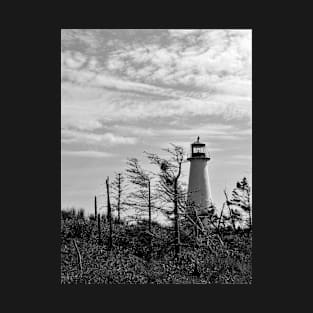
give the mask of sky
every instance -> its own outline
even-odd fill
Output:
[[[235,184],[245,176],[252,185],[252,30],[200,29],[142,29],[138,30],[132,29],[61,29],[61,208],[84,208],[87,214],[94,212],[94,196],[99,195],[99,207],[105,204],[105,180],[108,175],[112,181],[115,172],[125,171],[127,158],[137,157],[145,169],[157,171],[155,167],[148,162],[142,153],[146,151],[166,156],[162,148],[168,148],[171,143],[183,146],[189,154],[190,145],[199,135],[201,142],[205,143],[211,157],[209,164],[209,174],[213,201],[219,209],[225,200],[224,191],[225,187],[230,194]],[[189,162],[183,163],[182,181],[188,182]]]

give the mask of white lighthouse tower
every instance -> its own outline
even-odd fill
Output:
[[[205,220],[204,216],[208,215],[209,209],[212,204],[212,200],[209,179],[208,162],[210,159],[209,153],[207,151],[204,143],[199,143],[199,135],[197,141],[191,144],[191,153],[187,159],[190,163],[189,179],[188,190],[188,195],[189,211],[192,215],[193,210],[192,207],[196,209],[198,215]]]

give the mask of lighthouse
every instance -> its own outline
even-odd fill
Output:
[[[212,204],[212,200],[209,179],[208,162],[210,158],[209,154],[206,149],[205,144],[200,142],[199,135],[196,141],[191,144],[191,152],[187,159],[190,163],[189,177],[188,192],[188,209],[189,213],[193,216],[194,208],[196,209],[198,215],[204,222],[206,224],[205,216],[207,216],[209,211]]]

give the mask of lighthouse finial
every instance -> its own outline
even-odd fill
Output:
[[[197,140],[198,143],[200,138],[200,137],[198,135]]]

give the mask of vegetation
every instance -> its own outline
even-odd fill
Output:
[[[121,211],[124,211],[124,207],[126,204],[126,200],[124,195],[127,187],[126,180],[126,179],[123,173],[119,172],[120,173],[115,173],[115,176],[113,182],[111,183],[111,187],[113,200],[112,207],[117,213],[117,221],[120,222],[121,218]]]
[[[252,283],[252,262],[251,258],[252,246],[252,232],[245,230],[238,230],[234,232],[230,227],[221,230],[218,235],[214,230],[209,234],[207,243],[207,238],[199,236],[197,240],[188,234],[182,224],[180,230],[181,249],[179,258],[175,258],[175,251],[172,247],[174,239],[172,228],[163,226],[153,222],[151,232],[153,236],[147,230],[149,224],[145,221],[136,225],[128,225],[122,222],[113,221],[113,247],[108,251],[109,237],[109,226],[105,218],[101,218],[101,244],[99,244],[97,226],[93,218],[88,219],[78,213],[61,211],[61,284],[144,284],[148,283],[157,284],[246,284]]]
[[[100,216],[95,196],[95,213],[86,218],[83,210],[75,211],[74,209],[61,211],[61,284],[68,284],[215,284],[250,284],[252,280],[252,207],[250,199],[251,190],[246,178],[237,183],[230,197],[225,190],[226,201],[218,214],[215,206],[211,204],[206,216],[198,215],[196,206],[187,203],[185,186],[180,182],[181,168],[184,158],[184,152],[181,147],[173,145],[171,149],[164,149],[171,157],[162,158],[155,154],[145,153],[151,163],[158,167],[156,175],[143,169],[136,158],[128,159],[126,173],[116,173],[115,178],[110,185],[108,176],[106,180],[107,214]],[[135,224],[130,224],[130,221],[122,218],[120,213],[132,207],[138,212],[142,213]],[[164,214],[171,222],[171,226],[164,226],[152,220],[152,211]],[[126,178],[133,188],[129,193]],[[110,189],[112,193],[112,205],[110,199]]]

